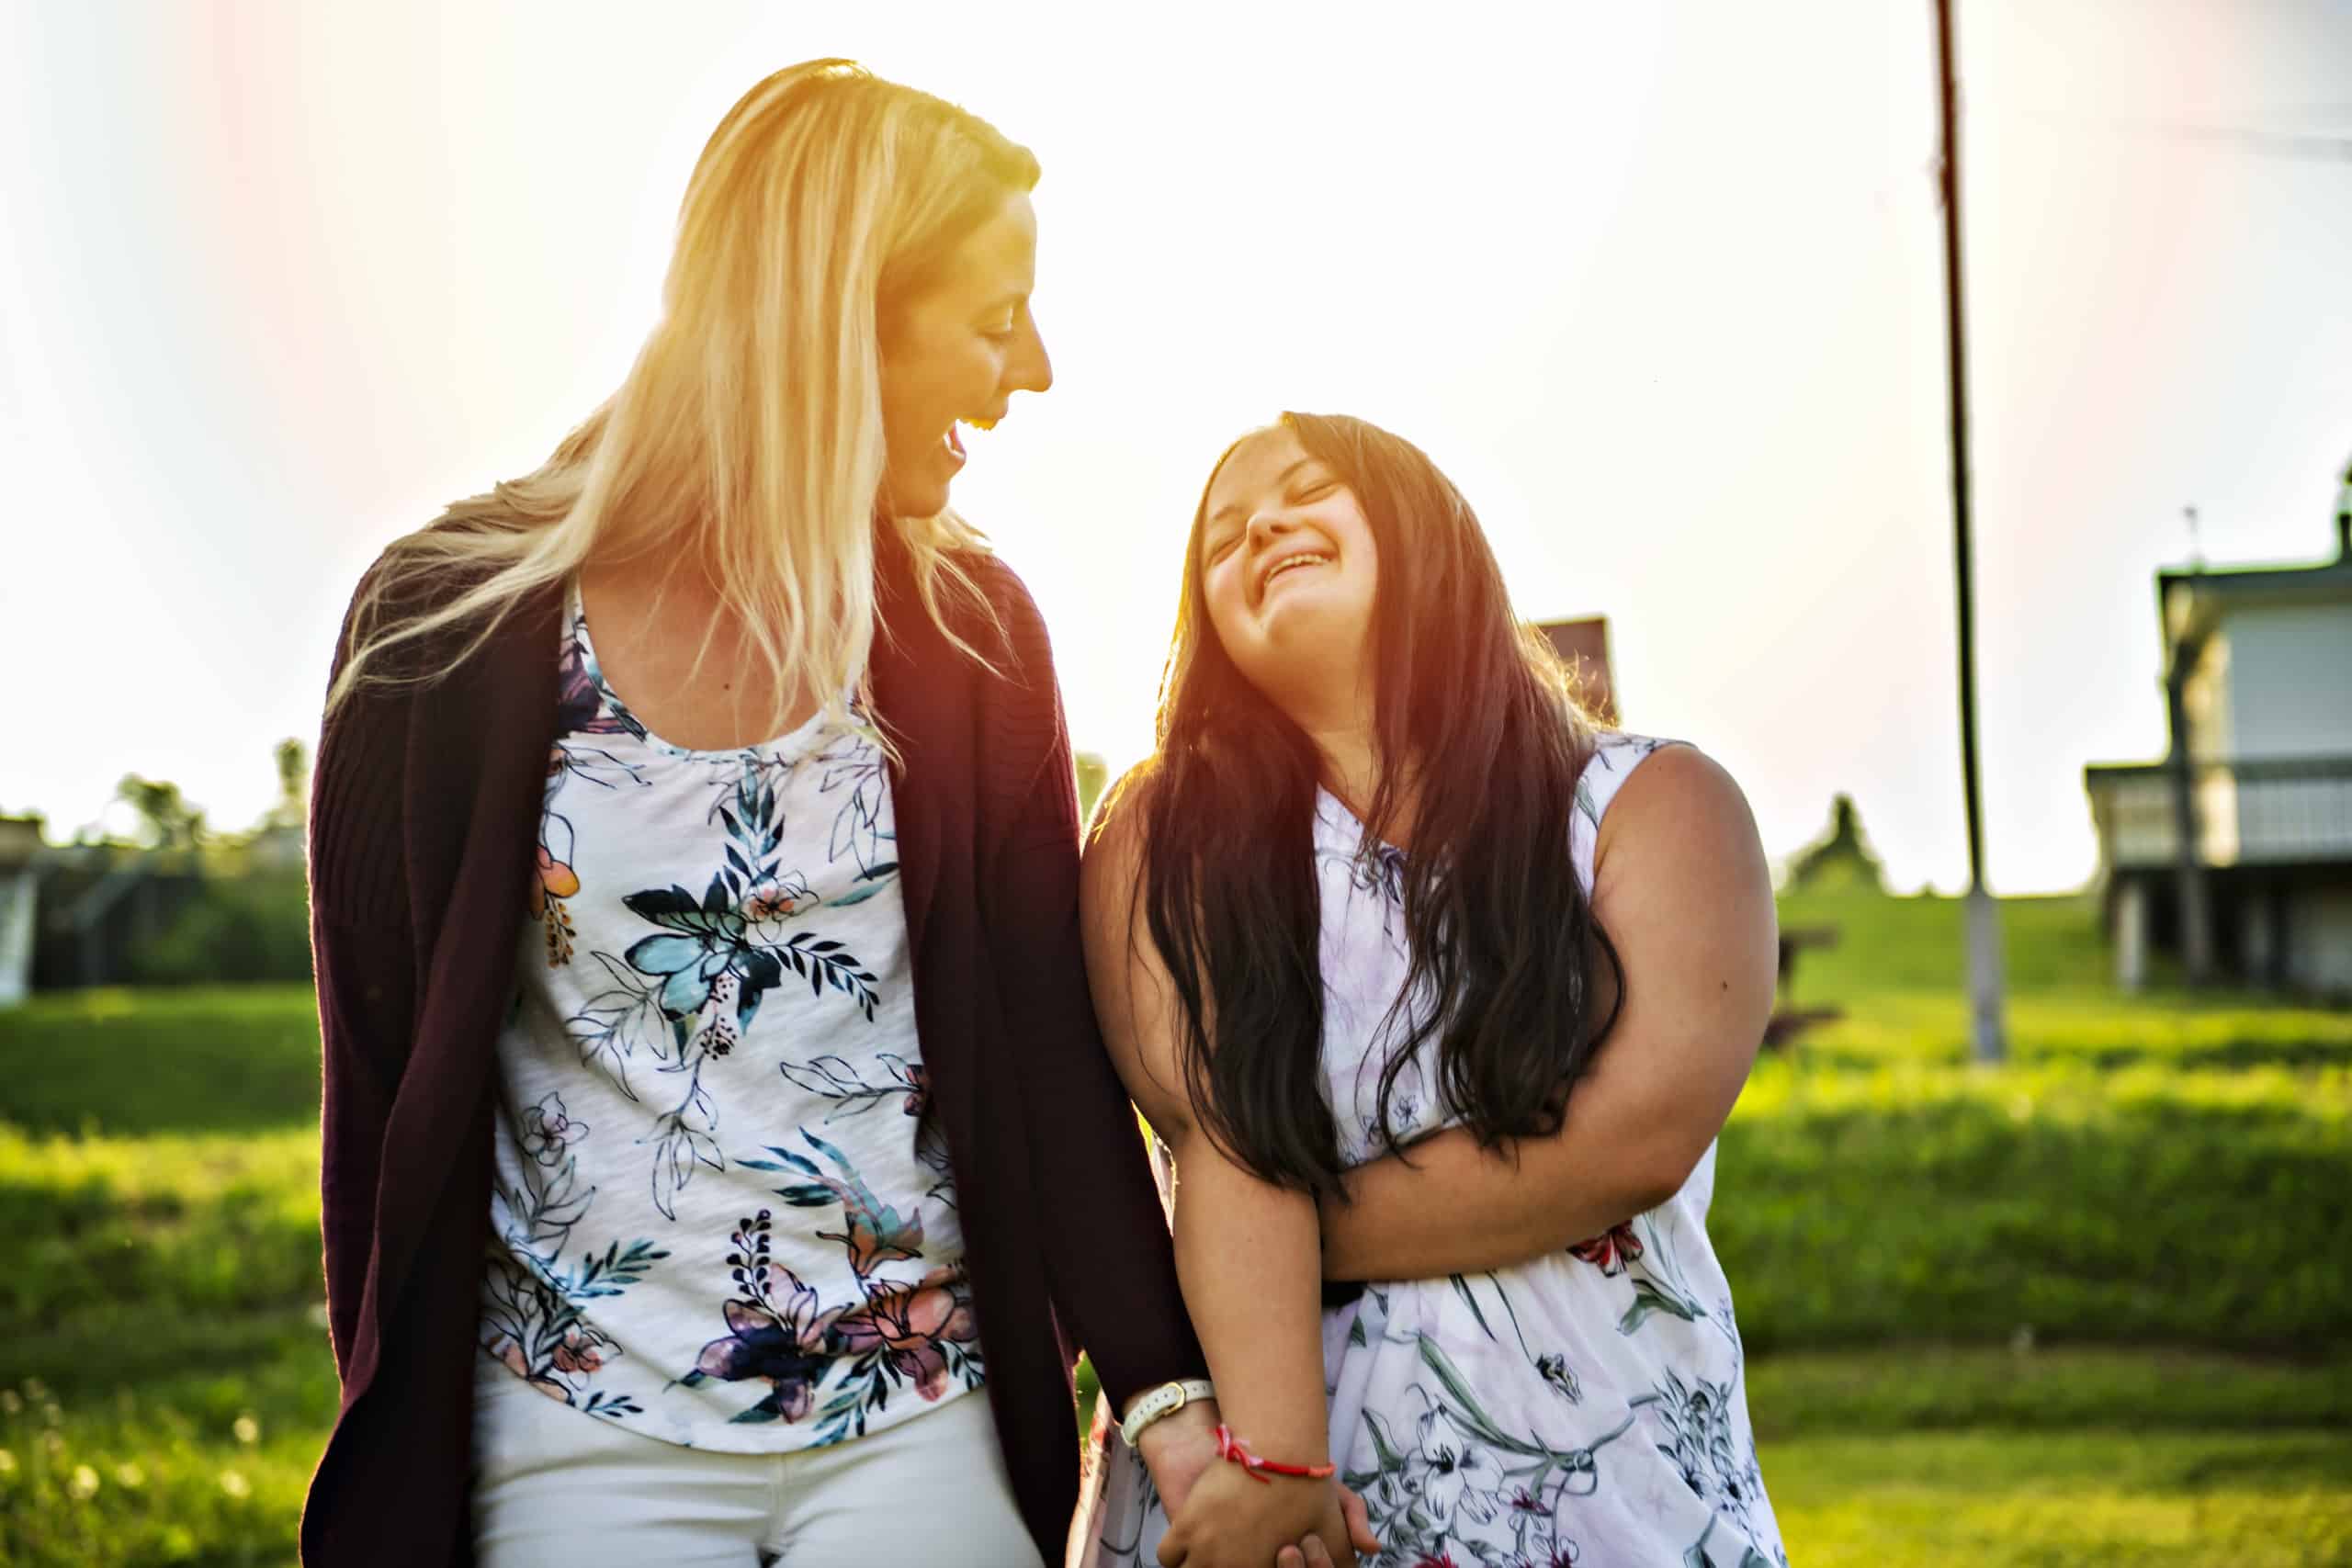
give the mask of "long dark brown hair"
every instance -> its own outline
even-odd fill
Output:
[[[1405,440],[1355,417],[1283,413],[1280,423],[1356,497],[1371,527],[1381,567],[1371,632],[1379,784],[1364,813],[1364,853],[1396,841],[1410,770],[1410,830],[1401,882],[1411,967],[1390,1021],[1376,1115],[1389,1150],[1398,1149],[1389,1105],[1398,1074],[1434,1038],[1436,1091],[1485,1144],[1557,1131],[1570,1087],[1616,1019],[1623,969],[1571,866],[1569,824],[1593,733],[1547,640],[1514,617],[1499,567],[1467,502],[1423,452]],[[1308,737],[1240,673],[1213,629],[1204,595],[1201,558],[1210,488],[1244,437],[1217,459],[1193,522],[1175,631],[1162,676],[1156,756],[1128,777],[1104,811],[1141,813],[1144,877],[1137,893],[1181,1002],[1185,1086],[1200,1124],[1227,1153],[1268,1180],[1320,1193],[1339,1192],[1342,1168],[1334,1118],[1321,1089],[1320,905],[1312,837],[1320,759]]]

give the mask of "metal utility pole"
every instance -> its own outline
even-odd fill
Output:
[[[1971,488],[1967,423],[1960,166],[1951,0],[1936,0],[1939,69],[1940,192],[1943,219],[1957,589],[1959,677],[1962,757],[1971,882],[1965,903],[1967,963],[1974,1056],[1980,1062],[1998,1062],[2006,1056],[1999,909],[1984,884],[1975,694]]]

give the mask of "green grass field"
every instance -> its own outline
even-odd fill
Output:
[[[2352,1015],[2236,999],[2106,995],[2092,910],[2069,899],[2009,903],[2014,1065],[1987,1072],[1967,1067],[1955,908],[1946,901],[1791,899],[1785,925],[1838,925],[1840,945],[1804,957],[1794,997],[1849,1015],[1761,1066],[1722,1144],[1713,1224],[1753,1351],[1748,1388],[1768,1482],[1798,1564],[2352,1564]],[[336,1401],[317,1294],[316,1034],[307,992],[269,989],[87,994],[0,1015],[0,1564],[290,1564],[300,1495]]]

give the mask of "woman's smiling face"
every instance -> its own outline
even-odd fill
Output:
[[[1293,430],[1278,426],[1245,438],[1220,465],[1203,503],[1197,557],[1207,613],[1219,642],[1240,673],[1276,704],[1293,711],[1346,698],[1364,666],[1380,569],[1374,535],[1359,500],[1332,469],[1307,453]]]
[[[1012,391],[1042,392],[1051,385],[1052,370],[1029,303],[1035,271],[1036,221],[1029,197],[1013,193],[991,219],[964,239],[931,285],[887,312],[881,325],[882,412],[888,456],[881,503],[887,514],[914,519],[935,515],[948,506],[950,484],[967,459],[957,423],[988,423],[1002,418]]]

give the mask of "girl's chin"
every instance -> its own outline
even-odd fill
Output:
[[[1329,643],[1334,649],[1357,646],[1364,631],[1364,615],[1342,596],[1323,591],[1323,585],[1302,583],[1276,591],[1259,610],[1258,620],[1263,636],[1294,643]]]
[[[1354,681],[1365,642],[1363,622],[1346,615],[1295,615],[1275,617],[1259,626],[1247,651],[1234,658],[1244,677],[1272,697],[1277,690],[1311,691],[1318,702],[1343,690]]]

